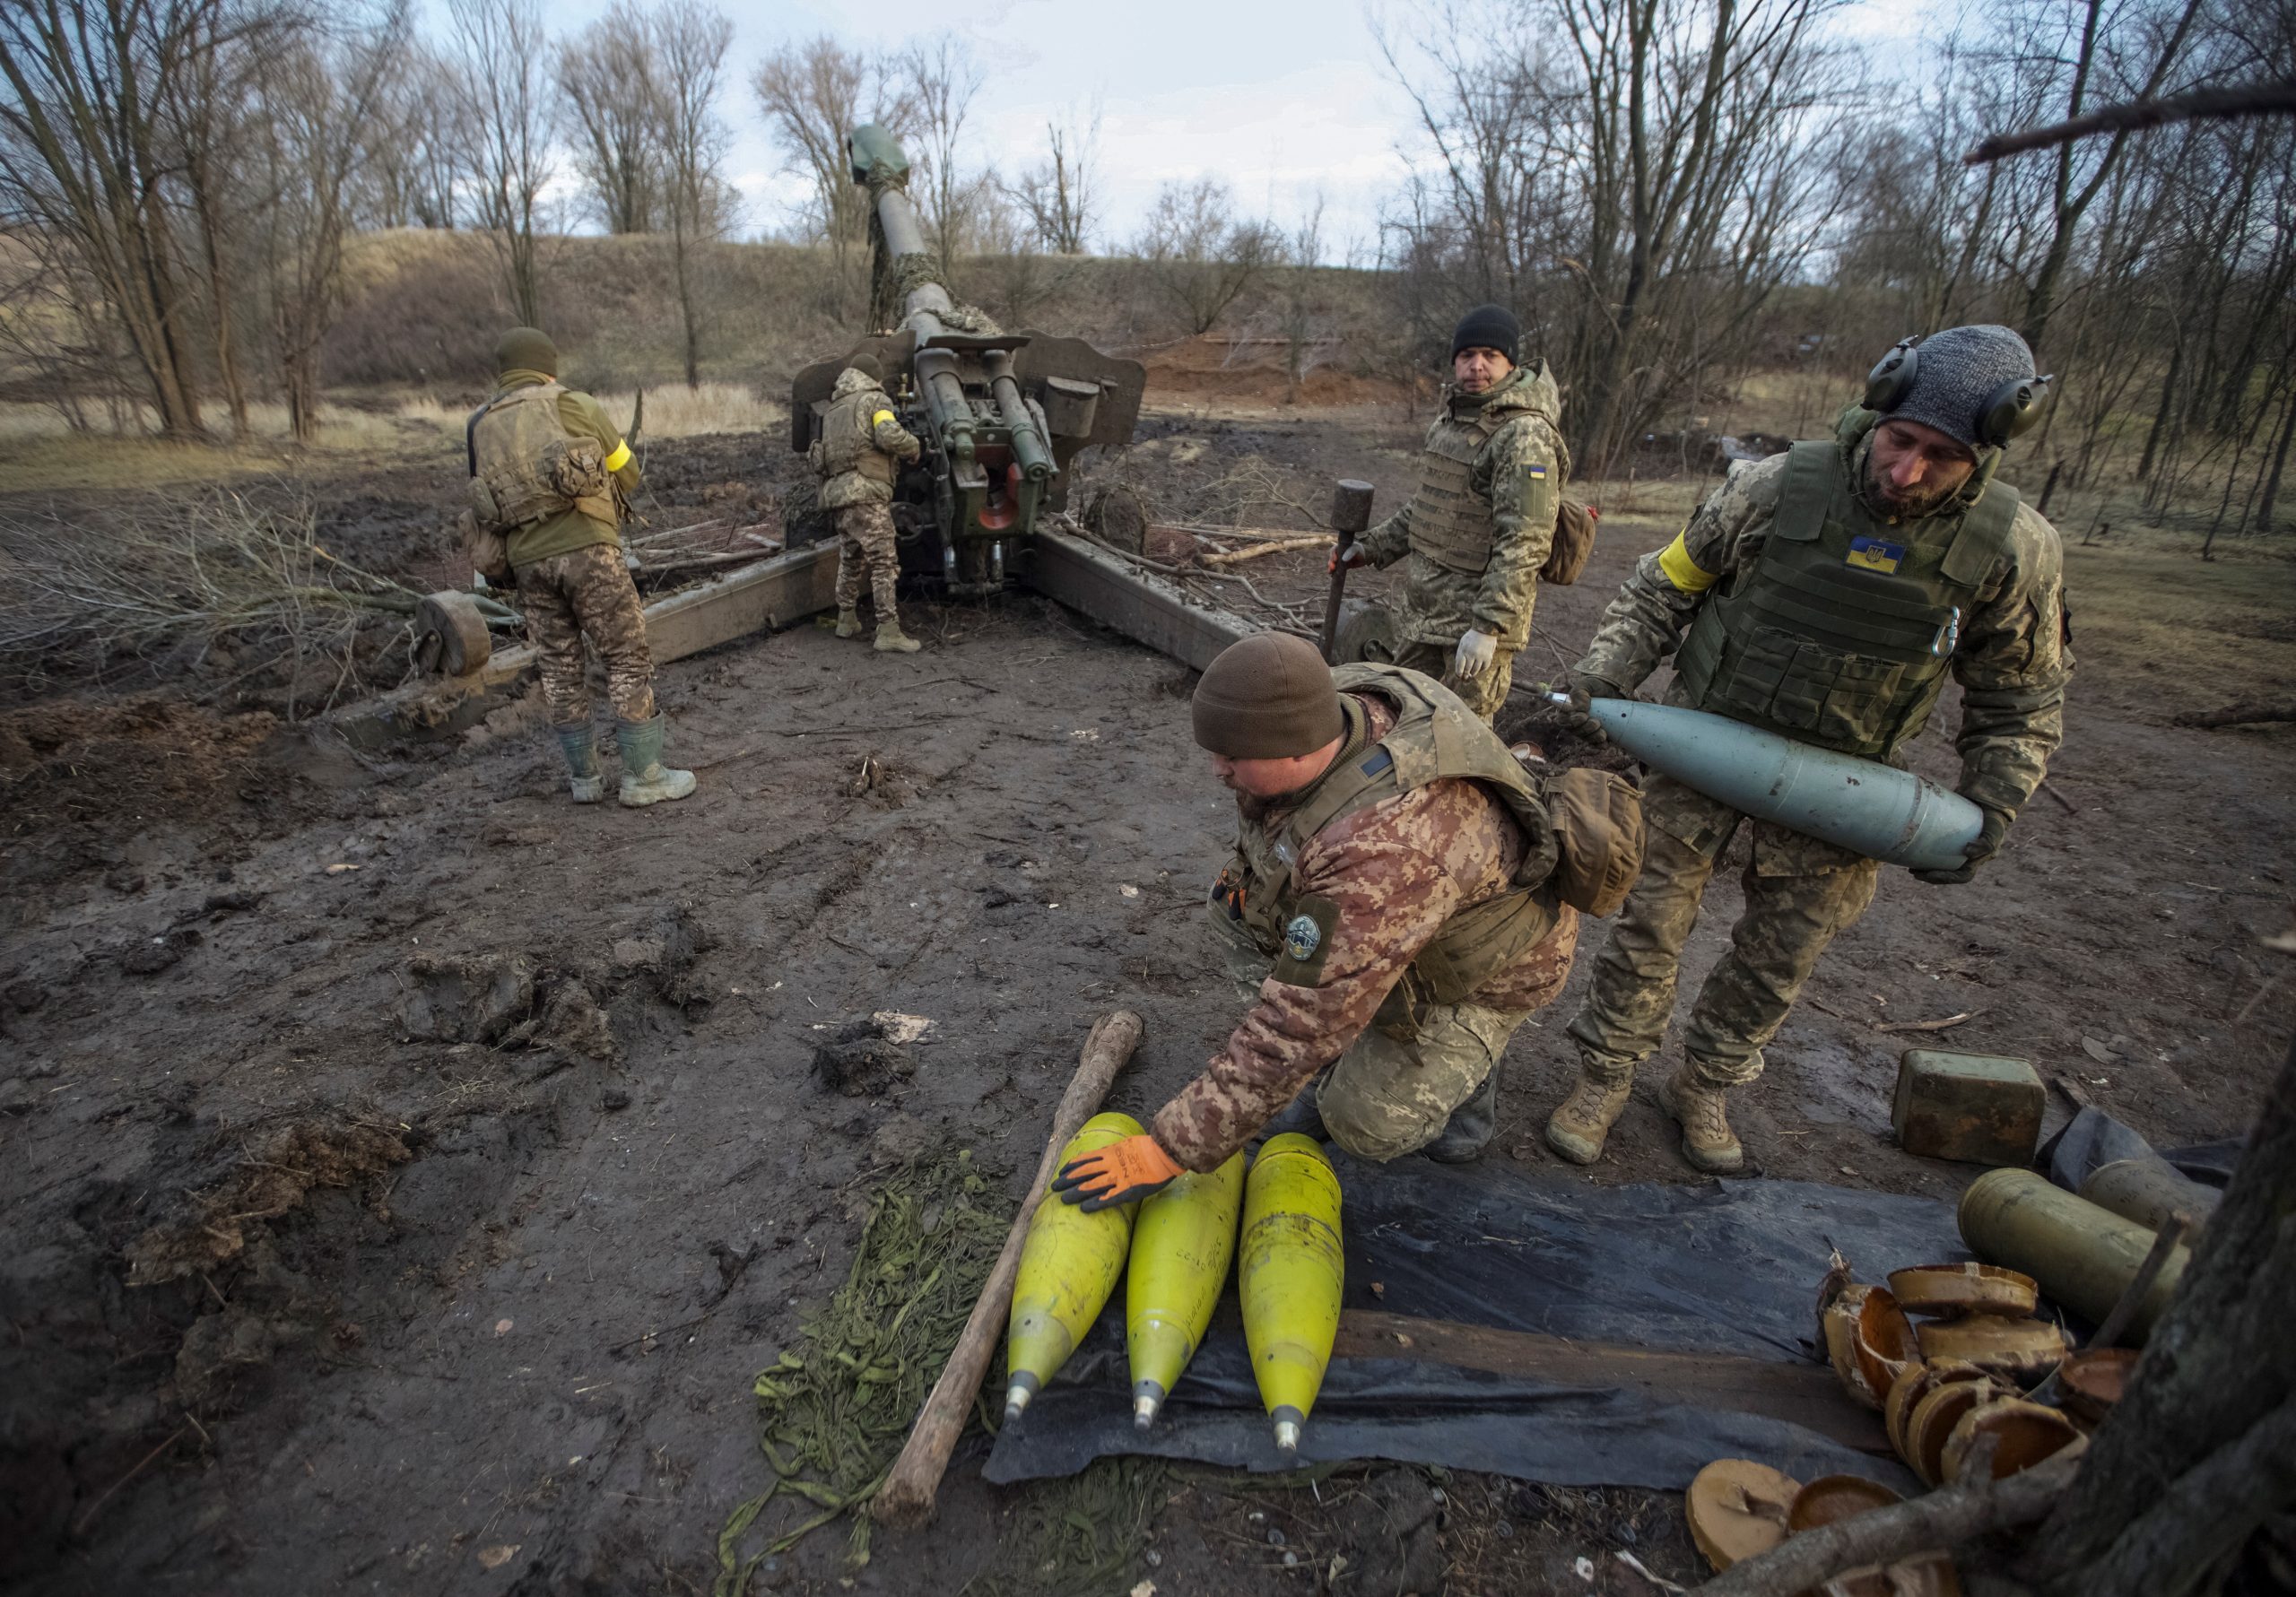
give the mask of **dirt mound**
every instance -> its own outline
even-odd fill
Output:
[[[277,718],[266,711],[228,716],[167,695],[146,694],[112,701],[76,699],[45,703],[0,715],[0,802],[18,835],[60,824],[75,823],[131,829],[139,822],[203,810],[236,787],[258,750],[277,729]]]
[[[277,1218],[297,1209],[313,1189],[348,1186],[413,1157],[395,1129],[361,1122],[291,1124],[271,1135],[221,1183],[192,1196],[184,1214],[150,1228],[126,1247],[130,1285],[146,1286],[189,1277],[239,1254],[250,1241],[244,1226]]]

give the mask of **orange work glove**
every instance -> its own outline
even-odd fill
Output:
[[[1361,543],[1351,543],[1344,551],[1336,550],[1327,560],[1327,573],[1335,574],[1344,568],[1350,570],[1363,568],[1369,565],[1368,554]]]
[[[1141,1134],[1126,1138],[1065,1164],[1051,1185],[1065,1202],[1081,1205],[1088,1212],[1141,1200],[1161,1190],[1184,1172],[1150,1135]]]

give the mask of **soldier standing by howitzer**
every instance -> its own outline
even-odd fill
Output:
[[[1574,577],[1592,539],[1591,514],[1562,499],[1570,457],[1559,434],[1560,393],[1544,363],[1519,366],[1519,325],[1505,308],[1485,304],[1458,322],[1452,338],[1452,381],[1426,437],[1418,490],[1405,506],[1333,559],[1333,568],[1386,567],[1409,555],[1409,578],[1402,601],[1391,612],[1375,609],[1350,622],[1337,641],[1337,658],[1381,660],[1439,677],[1487,722],[1502,704],[1512,681],[1512,660],[1528,638],[1540,577],[1567,564],[1566,582]]]
[[[903,632],[897,611],[898,551],[891,508],[898,465],[919,459],[922,443],[900,424],[875,358],[864,353],[854,358],[836,380],[820,438],[812,446],[808,456],[823,480],[818,504],[834,516],[841,544],[836,593],[839,610],[836,631],[839,638],[856,638],[861,629],[857,605],[865,585],[871,590],[876,619],[875,649],[891,652],[916,652],[921,646]]]
[[[1982,809],[1984,828],[1959,868],[1914,872],[1931,883],[1963,883],[1996,852],[2062,739],[2064,692],[2072,667],[2057,533],[1995,475],[2006,444],[2039,421],[2049,393],[2023,340],[2005,327],[1975,325],[1900,343],[1872,371],[1862,407],[1846,412],[1836,437],[1736,467],[1669,546],[1639,560],[1572,674],[1573,698],[1628,696],[1670,654],[1677,673],[1665,701],[1721,715],[1820,747],[1893,763],[1926,725],[1949,672],[1963,689],[1959,792]],[[1684,1156],[1704,1171],[1737,1170],[1744,1154],[1725,1115],[1725,1092],[1748,1084],[1822,953],[1870,904],[1880,872],[1874,859],[1758,820],[1732,945],[1700,989],[1685,1030],[1686,1063],[1659,1089],[1659,1103],[1682,1124]],[[1579,1052],[1579,1081],[1547,1124],[1547,1142],[1567,1159],[1591,1163],[1626,1102],[1635,1067],[1658,1047],[1674,1005],[1679,959],[1719,855],[1744,816],[1661,776],[1645,792],[1649,843],[1642,872],[1597,959],[1586,1001],[1568,1029]]]
[[[686,797],[697,785],[692,773],[661,765],[666,718],[656,707],[643,612],[618,543],[623,498],[639,481],[631,449],[595,398],[557,382],[558,352],[546,334],[517,326],[497,342],[497,390],[468,420],[466,443],[475,534],[473,563],[491,580],[515,579],[530,639],[539,652],[543,696],[568,767],[575,803],[596,803],[604,796],[585,675],[584,636],[603,658],[622,759],[619,802],[632,807]]]
[[[1158,1112],[1149,1131],[1073,1164],[1057,1184],[1072,1202],[1131,1202],[1188,1169],[1209,1171],[1262,1133],[1300,1130],[1378,1161],[1419,1152],[1447,1163],[1474,1159],[1494,1133],[1498,1062],[1524,1020],[1562,992],[1575,944],[1578,906],[1607,913],[1635,876],[1641,835],[1631,785],[1596,771],[1570,771],[1542,785],[1457,696],[1423,673],[1388,664],[1325,665],[1313,644],[1272,632],[1231,645],[1205,672],[1193,699],[1194,735],[1238,802],[1237,846],[1207,905],[1216,939],[1255,1001],[1209,1066]]]

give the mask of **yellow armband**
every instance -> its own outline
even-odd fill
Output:
[[[1661,569],[1670,583],[1679,591],[1693,594],[1704,592],[1718,580],[1718,576],[1706,571],[1697,564],[1688,552],[1684,534],[1679,535],[1657,555]]]
[[[895,414],[888,410],[880,410],[871,416],[871,426],[873,430],[876,427],[887,422],[898,421]]]
[[[619,443],[613,451],[605,458],[604,469],[609,473],[617,473],[630,463],[632,457],[632,451],[625,440]]]

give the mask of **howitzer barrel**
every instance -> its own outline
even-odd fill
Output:
[[[848,139],[854,178],[870,188],[887,259],[895,262],[930,255],[921,227],[904,187],[909,163],[895,140],[883,129],[872,125],[854,129]],[[903,297],[904,325],[918,333],[920,342],[944,333],[943,318],[955,308],[953,299],[940,282],[928,278],[911,285]]]

